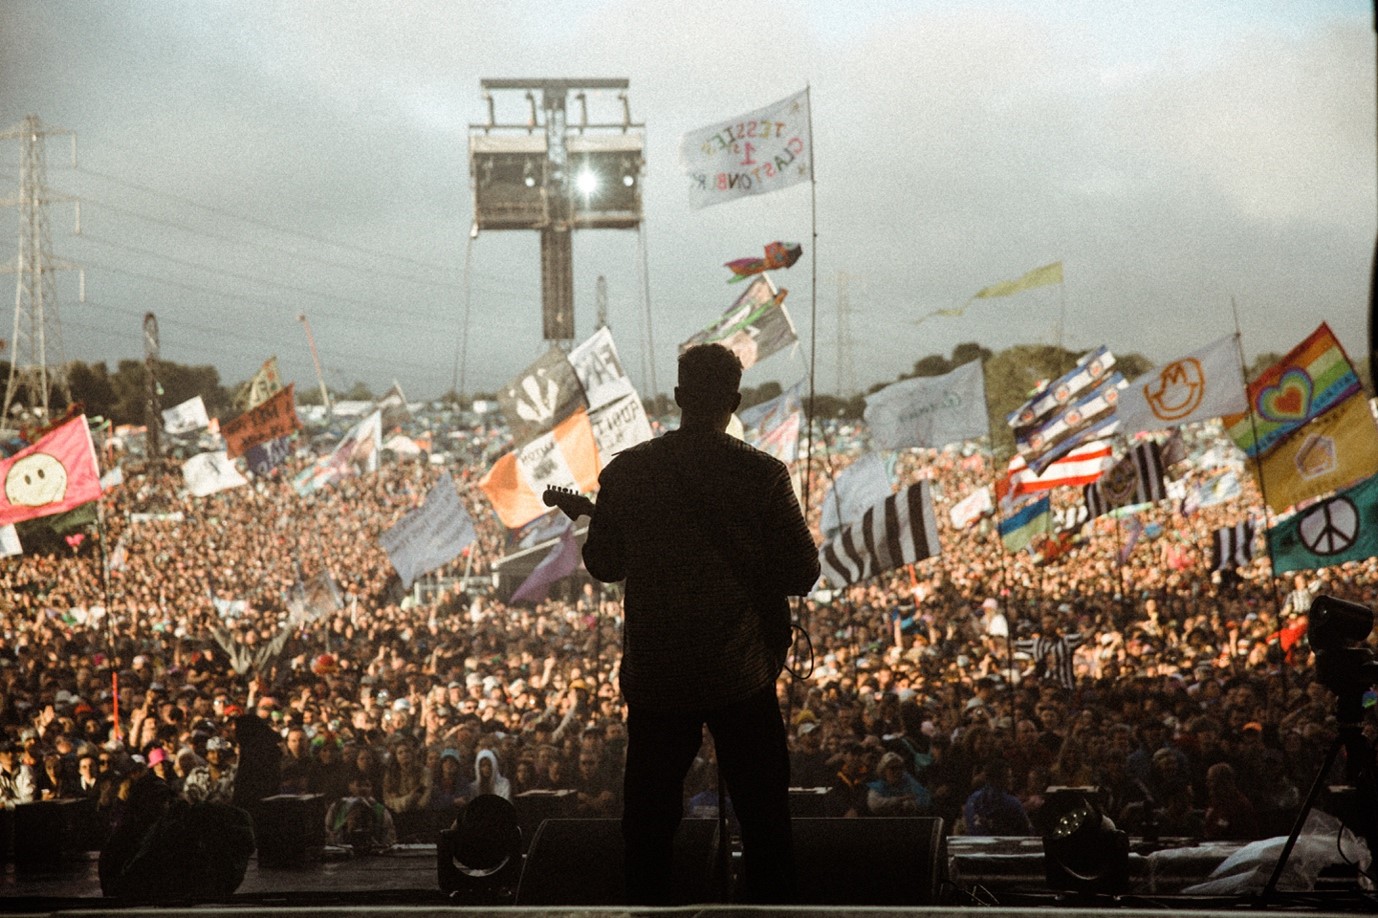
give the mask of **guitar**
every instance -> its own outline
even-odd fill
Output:
[[[543,494],[543,501],[546,506],[558,507],[571,521],[576,521],[581,516],[594,516],[595,504],[589,498],[570,489],[554,486],[547,486]]]

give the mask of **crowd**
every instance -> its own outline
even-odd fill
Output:
[[[422,601],[402,590],[377,536],[420,502],[443,468],[422,460],[395,461],[300,498],[290,483],[304,456],[267,478],[205,498],[187,497],[176,465],[123,459],[124,479],[102,497],[102,534],[61,555],[28,554],[0,560],[0,799],[8,806],[33,800],[90,797],[105,830],[119,822],[138,781],[158,780],[187,802],[235,802],[247,721],[272,728],[277,783],[265,792],[324,794],[331,841],[373,846],[430,838],[478,794],[575,790],[573,816],[618,816],[625,731],[618,681],[620,606],[617,591],[576,574],[540,603],[515,605],[474,581],[508,550],[508,537],[475,485],[486,465],[453,461],[450,470],[478,527],[479,541],[430,580],[442,587]],[[936,495],[943,555],[848,588],[821,590],[795,607],[812,647],[778,683],[791,734],[794,785],[823,788],[826,813],[844,818],[936,813],[953,833],[1038,834],[1049,786],[1099,786],[1109,815],[1134,834],[1239,839],[1285,833],[1335,731],[1334,698],[1316,682],[1304,631],[1308,602],[1322,591],[1371,606],[1378,602],[1378,565],[1372,560],[1285,580],[1271,577],[1266,557],[1225,576],[1209,571],[1210,531],[1262,511],[1248,480],[1238,497],[1187,512],[1176,500],[1137,510],[1133,545],[1125,521],[1102,516],[1042,555],[1004,551],[989,517],[959,531],[946,518],[952,504],[996,477],[988,454],[950,451],[905,451],[895,471],[902,484],[927,476]],[[814,526],[831,478],[858,454],[859,429],[829,422],[801,479]],[[294,586],[325,571],[339,584],[340,606],[304,617],[289,610]],[[710,741],[686,789],[687,808],[717,805]],[[1213,472],[1185,462],[1173,471],[1192,483]],[[473,430],[473,442],[496,442],[495,431]],[[1364,729],[1372,740],[1376,721],[1369,706]]]

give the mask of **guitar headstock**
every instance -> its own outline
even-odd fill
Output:
[[[544,505],[558,507],[570,520],[577,520],[579,516],[586,515],[592,517],[594,510],[594,504],[590,499],[571,489],[554,486],[547,486],[543,494]]]

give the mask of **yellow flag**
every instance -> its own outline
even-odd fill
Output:
[[[1060,261],[1032,270],[1016,280],[1003,282],[983,289],[974,295],[972,299],[1003,297],[1037,287],[1063,283],[1063,267]]]
[[[267,359],[251,380],[242,386],[235,399],[235,405],[243,412],[262,403],[283,388],[275,355]]]
[[[1263,459],[1259,468],[1268,505],[1277,513],[1305,499],[1347,487],[1356,481],[1378,473],[1378,429],[1366,398],[1358,394],[1303,427],[1280,444]]]

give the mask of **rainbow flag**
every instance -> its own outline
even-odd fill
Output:
[[[1265,455],[1306,423],[1341,403],[1360,389],[1360,383],[1346,354],[1326,323],[1322,323],[1311,335],[1251,383],[1247,389],[1250,411],[1223,417],[1223,422],[1231,438],[1251,457]]]

